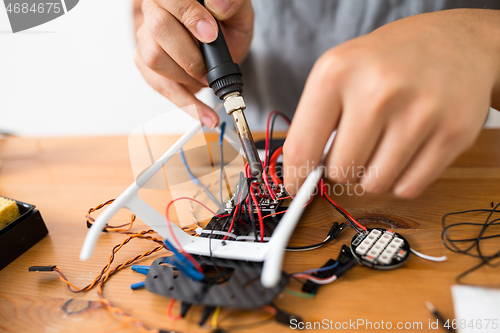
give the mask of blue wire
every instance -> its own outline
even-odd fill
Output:
[[[165,239],[164,242],[168,250],[172,252],[177,260],[178,260],[180,264],[183,264],[183,266],[178,266],[179,269],[183,270],[186,274],[187,275],[197,281],[198,281],[204,278],[204,274],[199,272],[192,263],[188,260],[186,256],[179,252],[169,241]]]
[[[137,265],[135,264],[131,266],[131,268],[133,271],[137,271],[137,269],[148,269],[151,267],[148,265]]]
[[[183,164],[186,169],[187,172],[190,178],[193,182],[194,183],[199,186],[200,184],[198,180],[191,172],[186,159],[182,147],[180,150],[180,154],[182,161]]]
[[[223,194],[222,190],[223,178],[224,158],[223,147],[223,139],[225,131],[226,123],[222,121],[220,128],[219,142],[220,150],[220,154],[221,162],[220,171],[219,190],[220,200],[222,207],[224,203],[223,200]]]
[[[134,290],[145,287],[145,281],[140,281],[142,282],[138,282],[131,285],[131,289]]]
[[[210,199],[218,206],[220,206],[220,204],[217,200],[205,186],[198,180],[196,176],[193,175],[188,165],[182,147],[179,152],[182,160],[182,162],[190,178],[193,182],[196,185],[202,188]]]
[[[224,122],[222,122],[220,126],[219,144],[220,145],[222,145],[223,141],[223,139],[225,131],[226,123]]]
[[[308,274],[320,272],[326,271],[335,268],[337,265],[338,267],[338,261],[333,264],[332,265],[320,268],[308,270],[303,273],[304,274]]]

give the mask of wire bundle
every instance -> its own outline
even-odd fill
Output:
[[[457,253],[481,259],[480,263],[458,275],[456,278],[456,283],[465,283],[461,280],[466,276],[483,266],[497,267],[500,265],[500,261],[493,263],[495,259],[500,258],[500,250],[490,255],[485,255],[482,248],[482,242],[487,239],[492,239],[500,237],[500,233],[496,233],[485,235],[490,228],[500,225],[500,218],[493,219],[494,214],[499,212],[500,202],[494,206],[492,202],[492,209],[475,209],[449,213],[444,215],[442,219],[442,224],[443,230],[441,236],[442,241],[446,248],[451,251]],[[488,213],[486,220],[482,223],[474,222],[459,222],[447,224],[447,219],[451,216],[469,215],[475,213]],[[478,236],[466,238],[452,238],[449,233],[453,230],[459,231],[462,226],[470,226],[479,228]],[[461,246],[458,244],[464,244]]]
[[[321,196],[322,196],[344,217],[354,230],[358,233],[360,233],[364,231],[368,231],[366,227],[362,225],[356,220],[343,208],[333,201],[333,199],[328,195],[327,190],[328,189],[323,179],[321,179],[319,183],[320,191]]]
[[[133,264],[159,251],[164,248],[163,240],[152,236],[155,232],[154,230],[144,230],[137,233],[128,231],[131,226],[124,231],[119,229],[125,225],[116,227],[108,226],[108,231],[128,234],[129,236],[119,244],[113,247],[112,251],[107,263],[93,281],[84,287],[80,288],[71,283],[64,273],[62,269],[56,266],[30,267],[30,271],[54,271],[58,273],[61,281],[67,285],[69,291],[73,293],[87,292],[97,286],[98,290],[97,294],[102,305],[110,311],[121,316],[127,321],[136,327],[142,332],[158,332],[158,330],[152,330],[144,323],[113,304],[104,296],[104,286],[111,276],[115,274],[120,270]],[[143,239],[152,241],[160,245],[120,264],[111,269],[111,266],[115,259],[115,254],[133,239]],[[93,208],[91,208],[87,214],[87,222],[94,221],[89,214],[111,203],[114,200],[110,200]],[[130,225],[134,222],[135,216],[133,216]]]
[[[115,226],[106,225],[104,229],[105,232],[114,231],[112,232],[126,233],[131,229],[136,218],[137,217],[133,214],[132,213],[130,222],[121,225]],[[106,206],[114,202],[115,199],[111,199],[93,208],[89,209],[86,215],[87,221],[87,227],[90,228],[96,220],[89,214],[101,209]],[[128,228],[123,228],[126,227]]]

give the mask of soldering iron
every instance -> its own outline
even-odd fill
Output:
[[[208,72],[206,77],[209,86],[218,98],[224,101],[224,107],[228,115],[232,116],[235,125],[236,131],[240,139],[245,155],[250,167],[251,175],[257,179],[263,185],[263,177],[262,179],[263,168],[251,133],[246,120],[244,113],[246,106],[243,97],[241,96],[243,84],[242,76],[242,72],[238,64],[233,61],[221,29],[219,24],[216,19],[218,27],[218,37],[211,43],[207,44],[199,42],[200,47]],[[197,0],[200,4],[204,5],[204,0]]]

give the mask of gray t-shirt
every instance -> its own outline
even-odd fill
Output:
[[[274,109],[280,110],[292,117],[297,105],[309,73],[317,59],[327,50],[348,40],[368,33],[387,23],[416,14],[455,8],[477,8],[500,9],[500,0],[252,0],[255,15],[254,34],[249,55],[242,64],[244,84],[243,92],[247,106],[246,116],[251,130],[264,130],[267,114]],[[231,118],[225,118],[226,121],[232,122]]]

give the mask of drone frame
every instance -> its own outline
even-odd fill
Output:
[[[252,242],[223,241],[219,239],[211,239],[211,252],[210,251],[208,238],[190,236],[175,224],[171,223],[172,231],[186,253],[207,256],[211,255],[218,258],[257,262],[263,262],[263,268],[261,278],[261,282],[264,287],[270,288],[276,286],[281,277],[281,269],[287,244],[301,216],[306,204],[314,194],[316,187],[321,176],[321,168],[318,167],[311,172],[293,200],[274,232],[270,240],[264,243]],[[199,122],[193,126],[156,161],[147,169],[141,175],[96,218],[85,239],[80,255],[81,260],[88,260],[92,255],[98,239],[107,223],[120,209],[126,208],[134,214],[162,237],[175,245],[173,237],[168,227],[166,217],[149,205],[138,196],[138,192],[192,137],[202,129]],[[239,146],[235,141],[236,134],[233,130],[226,129],[225,139],[234,146]],[[333,141],[334,133],[330,138],[325,149],[325,153]]]

